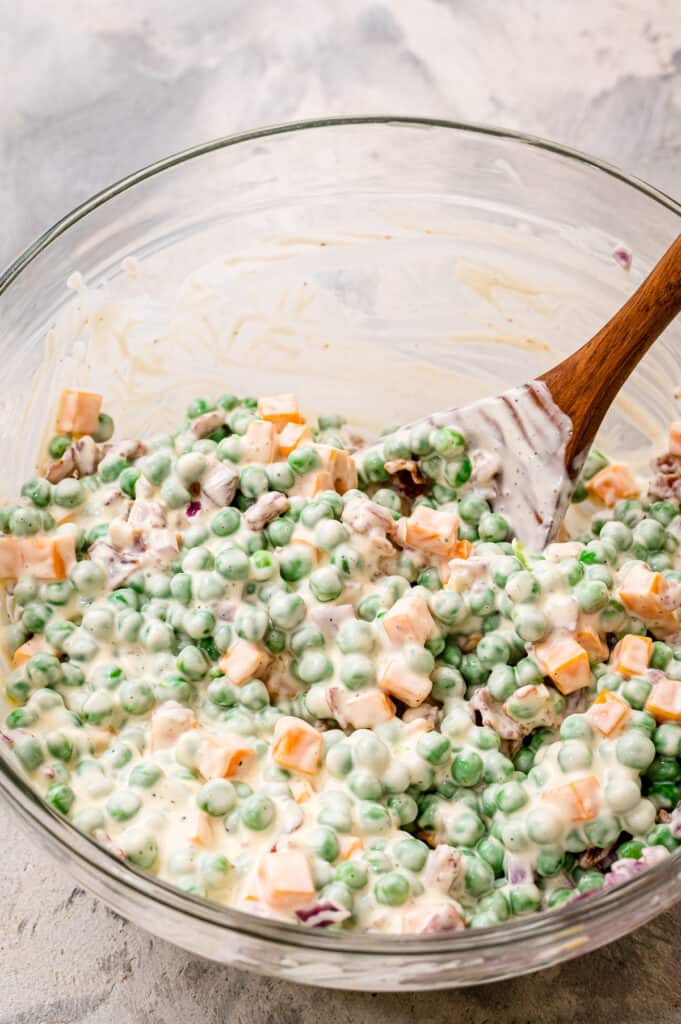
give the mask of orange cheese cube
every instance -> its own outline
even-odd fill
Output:
[[[271,660],[270,656],[264,651],[251,642],[239,638],[232,644],[227,652],[219,661],[219,666],[226,675],[231,683],[238,686],[256,677],[267,668]]]
[[[308,860],[303,852],[291,850],[279,852],[267,853],[262,856],[258,868],[258,876],[259,890],[261,897],[267,904],[276,909],[292,911],[312,901],[316,895]]]
[[[282,428],[288,423],[304,424],[305,420],[300,413],[295,395],[289,393],[273,396],[261,397],[258,401],[257,410],[261,419],[266,421],[273,422],[277,428]]]
[[[266,464],[273,461],[277,447],[277,442],[274,424],[263,420],[253,420],[249,424],[242,440],[244,448],[244,461]]]
[[[42,636],[34,636],[15,650],[12,659],[13,668],[18,668],[27,662],[30,658],[39,653],[48,653],[53,655],[57,652]]]
[[[190,842],[202,846],[209,846],[213,839],[213,819],[204,812],[200,810],[195,810],[190,817],[189,838]]]
[[[604,736],[612,736],[626,721],[630,715],[630,708],[627,702],[614,693],[604,688],[598,696],[591,707],[587,711],[585,716],[596,729]]]
[[[470,556],[473,550],[473,544],[467,540],[458,540],[455,546],[455,553],[453,557],[460,560],[467,560]]]
[[[671,423],[669,431],[669,451],[672,455],[681,456],[681,420],[676,420]]]
[[[312,435],[309,427],[305,423],[288,422],[280,431],[277,436],[277,455],[284,458],[303,443],[312,441]]]
[[[612,653],[609,664],[613,670],[627,676],[640,675],[644,673],[648,666],[652,648],[652,638],[631,634],[627,634],[616,645]]]
[[[421,595],[412,591],[406,594],[398,600],[380,621],[388,637],[393,644],[401,646],[407,643],[413,643],[423,646],[426,640],[432,636],[435,630],[435,624],[425,600]]]
[[[72,434],[92,434],[97,430],[99,414],[101,410],[102,396],[96,393],[67,389],[62,392],[59,402],[56,420],[56,429],[58,433]]]
[[[535,646],[533,653],[538,662],[543,673],[549,676],[563,696],[590,685],[591,675],[588,655],[585,649],[571,637],[555,635]]]
[[[299,804],[305,803],[314,795],[315,791],[308,780],[303,778],[294,778],[290,780],[289,787],[293,795],[294,800]]]
[[[654,685],[645,705],[645,710],[651,714],[658,723],[670,721],[681,721],[681,682],[665,678]]]
[[[574,821],[583,821],[593,819],[598,815],[600,807],[600,787],[598,779],[594,776],[585,776],[585,777],[541,793],[541,798],[554,804],[558,810]]]
[[[173,701],[165,701],[151,713],[150,744],[152,751],[173,747],[181,734],[197,726],[193,711],[185,706]]]
[[[357,472],[354,460],[349,452],[329,446],[320,444],[316,444],[312,446],[320,456],[323,468],[330,473],[333,481],[332,488],[343,494],[347,491],[357,486]]]
[[[343,861],[351,859],[356,853],[360,853],[363,849],[363,842],[359,837],[352,835],[343,835],[338,837],[340,851],[339,856],[339,860]]]
[[[632,472],[627,466],[611,464],[599,471],[587,484],[587,490],[590,496],[599,500],[608,507],[613,507],[619,500],[637,496],[640,492],[640,488]]]
[[[663,598],[666,587],[666,581],[660,572],[651,571],[645,564],[637,564],[630,568],[621,582],[619,590],[619,598],[630,612],[644,619],[657,617],[665,613]]]
[[[73,534],[61,534],[54,537],[0,537],[0,578],[18,578],[24,571],[37,579],[54,580],[64,579],[75,561],[75,540]]]
[[[603,661],[608,658],[609,650],[607,644],[593,624],[584,617],[580,615],[577,627],[576,640],[587,652],[589,656],[599,661]]]
[[[321,734],[313,727],[302,720],[292,716],[283,716],[278,718],[275,726],[271,751],[272,760],[282,767],[312,775],[318,770],[323,743]]]
[[[377,689],[372,689],[354,694],[346,702],[344,708],[344,714],[349,725],[354,729],[371,729],[393,718],[396,712],[395,705],[384,693]]]
[[[409,707],[418,707],[429,695],[432,688],[432,681],[426,676],[412,671],[403,661],[396,659],[389,662],[382,675],[379,682],[380,689],[406,704]]]
[[[235,734],[229,734],[221,737],[206,736],[201,743],[197,760],[197,767],[201,775],[206,779],[228,778],[236,774],[238,770],[251,761],[255,755],[254,750],[239,736]]]
[[[312,472],[307,474],[300,480],[296,489],[297,493],[305,497],[313,497],[325,490],[334,490],[334,482],[332,474],[326,470]]]
[[[459,524],[459,519],[454,513],[444,510],[436,510],[420,504],[404,522],[403,530],[405,543],[411,547],[448,560],[457,557],[457,539]]]

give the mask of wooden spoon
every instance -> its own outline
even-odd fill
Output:
[[[530,383],[462,408],[438,413],[400,429],[399,434],[428,425],[438,427],[454,425],[465,435],[472,452],[474,484],[494,494],[494,508],[508,516],[517,537],[538,552],[553,538],[563,518],[578,474],[599,426],[622,385],[655,340],[681,310],[681,238],[680,234],[634,293],[617,312],[584,346]],[[382,441],[355,454],[360,471],[368,452],[382,450]],[[497,457],[493,463],[482,453],[492,451]]]

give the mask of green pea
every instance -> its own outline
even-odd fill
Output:
[[[388,872],[377,879],[374,888],[374,896],[377,902],[389,906],[401,906],[406,902],[410,894],[410,888],[409,883],[403,875],[397,872]]]
[[[482,777],[487,784],[505,782],[513,773],[513,763],[499,751],[495,750],[490,750],[485,753],[483,761],[483,766]]]
[[[172,464],[171,456],[166,451],[157,451],[141,459],[138,464],[141,472],[150,483],[155,486],[159,486],[164,482],[171,472]]]
[[[640,710],[644,707],[652,688],[652,684],[646,679],[642,677],[634,677],[627,680],[622,687],[621,692],[622,696],[627,700],[631,707]]]
[[[296,664],[296,673],[303,682],[310,684],[320,682],[330,677],[333,673],[333,665],[326,655],[319,651],[307,650]]]
[[[55,783],[50,786],[46,793],[46,799],[49,804],[62,814],[67,815],[72,807],[75,800],[75,794],[71,788],[67,785],[62,783]]]
[[[141,474],[139,469],[135,467],[126,467],[121,473],[118,479],[120,490],[129,497],[135,499],[136,486]]]
[[[495,609],[495,594],[491,587],[480,587],[471,591],[468,595],[468,602],[470,610],[473,615],[484,616],[491,614]]]
[[[340,676],[342,682],[349,690],[358,690],[364,686],[376,684],[376,672],[374,662],[365,655],[358,653],[347,655],[342,660]]]
[[[332,862],[337,859],[340,853],[340,847],[336,833],[332,828],[326,827],[321,827],[312,831],[309,835],[308,841],[310,847],[318,857],[327,862]]]
[[[312,471],[321,468],[321,460],[316,450],[309,447],[302,446],[297,448],[288,455],[288,464],[295,474],[299,476],[303,476]]]
[[[18,507],[13,510],[9,518],[9,531],[16,536],[28,536],[38,533],[41,529],[41,515],[39,511],[34,508],[28,507]]]
[[[269,604],[269,616],[274,624],[284,630],[292,630],[303,622],[306,612],[306,606],[302,597],[298,594],[279,592],[274,594]]]
[[[421,735],[417,741],[416,748],[417,753],[429,763],[435,765],[443,764],[448,759],[451,749],[451,741],[446,737],[435,731],[430,731]]]
[[[371,654],[375,641],[375,633],[369,624],[360,620],[350,619],[343,622],[338,632],[337,639],[338,646],[342,653],[347,654],[356,653]]]
[[[496,876],[502,875],[505,853],[505,849],[502,843],[498,839],[490,835],[481,839],[476,848],[476,852],[481,859],[490,867]]]
[[[103,443],[109,441],[113,435],[115,429],[115,425],[111,416],[105,413],[100,413],[98,416],[97,426],[92,435],[93,439],[98,443]]]
[[[463,656],[461,664],[461,672],[466,682],[472,685],[477,685],[486,681],[489,674],[489,670],[483,668],[477,655],[473,653],[469,653]]]
[[[136,715],[140,715],[144,714],[152,708],[155,702],[153,692],[150,686],[140,681],[131,681],[122,683],[119,692],[119,698],[122,708],[130,714]]]
[[[407,793],[400,793],[392,795],[388,798],[387,803],[388,808],[391,813],[397,820],[399,827],[404,827],[412,824],[418,816],[419,811],[418,806],[414,798]]]
[[[20,735],[15,738],[13,748],[16,755],[25,770],[31,772],[35,770],[43,763],[44,757],[41,745],[35,737],[28,735]]]
[[[507,537],[509,532],[509,526],[508,522],[504,516],[499,514],[490,512],[482,515],[478,523],[478,531],[481,541],[494,542],[504,541]]]
[[[336,600],[340,595],[343,588],[343,584],[337,569],[328,566],[316,570],[310,575],[309,586],[314,596],[321,602],[330,602]]]
[[[456,754],[452,762],[451,771],[452,777],[460,786],[471,787],[477,785],[482,775],[483,769],[483,761],[479,754],[471,750],[467,750]]]
[[[524,885],[515,885],[510,888],[509,894],[511,910],[514,915],[520,915],[532,912],[538,910],[541,904],[541,895],[537,887],[531,884]]]
[[[152,868],[158,857],[158,846],[154,837],[140,826],[125,831],[118,840],[128,860],[135,865],[144,869]]]
[[[639,544],[646,548],[649,552],[656,552],[663,548],[666,540],[666,532],[664,526],[654,518],[643,518],[635,527],[633,531],[633,538],[634,544]]]
[[[528,797],[526,790],[520,783],[513,781],[501,784],[497,793],[496,802],[499,809],[505,813],[512,813],[519,809],[527,803]]]
[[[248,579],[250,564],[247,555],[239,548],[233,547],[224,549],[218,553],[215,562],[215,567],[220,574],[227,579],[235,581]]]
[[[655,756],[655,748],[651,739],[638,730],[631,728],[617,740],[615,749],[617,758],[624,766],[643,771],[649,767]]]
[[[433,615],[447,626],[457,625],[464,621],[468,613],[465,603],[461,595],[453,591],[439,590],[429,598],[429,605]]]
[[[352,792],[359,798],[365,800],[378,800],[383,792],[383,787],[379,778],[375,775],[369,772],[358,769],[352,772],[348,778],[348,785]]]
[[[136,786],[142,788],[150,788],[158,782],[162,775],[161,769],[152,762],[137,764],[131,771],[128,782],[129,786]]]
[[[211,816],[218,817],[224,816],[236,806],[237,798],[236,792],[231,782],[226,779],[214,779],[205,783],[198,791],[196,795],[197,804],[203,811]],[[246,827],[253,828],[252,824]],[[267,827],[263,824],[262,828]]]
[[[493,888],[494,882],[494,872],[490,865],[480,857],[473,853],[462,853],[465,870],[465,888],[470,895],[476,898],[485,894]]]
[[[35,687],[50,687],[58,684],[62,679],[62,669],[59,660],[53,655],[45,653],[39,653],[32,656],[26,664],[25,669],[28,680]]]
[[[523,641],[536,642],[542,639],[550,629],[550,623],[544,612],[536,606],[529,604],[516,606],[513,617],[516,630]]]
[[[361,573],[364,569],[364,561],[360,553],[356,548],[349,544],[342,544],[335,548],[332,554],[332,564],[342,576],[350,577]]]
[[[71,444],[72,440],[71,436],[64,434],[52,436],[48,446],[48,451],[51,458],[56,459],[60,459],[64,454]]]
[[[592,763],[592,756],[591,751],[587,745],[580,739],[568,739],[562,743],[558,753],[558,763],[564,772],[570,772],[589,768]]]
[[[45,508],[51,503],[52,497],[52,489],[50,484],[45,478],[32,478],[24,483],[20,492],[23,497],[29,498],[34,505],[39,508]]]
[[[300,545],[296,544],[284,549],[281,553],[279,568],[282,579],[288,582],[298,582],[311,572],[313,563],[312,555],[304,548]]]
[[[586,836],[591,845],[602,848],[607,847],[614,843],[617,839],[621,831],[621,827],[617,818],[611,814],[603,813],[592,821],[585,823],[584,830]]]
[[[241,807],[241,820],[246,827],[253,831],[262,831],[269,827],[274,819],[276,811],[274,803],[267,796],[260,794],[254,794],[246,799]]]
[[[136,815],[141,807],[142,802],[138,794],[131,790],[125,790],[112,794],[106,804],[106,809],[108,814],[115,820],[120,822],[129,820]]]
[[[178,478],[171,476],[163,481],[160,492],[161,499],[172,509],[177,510],[189,504],[192,500],[192,496],[189,490],[182,484]]]
[[[671,722],[667,722],[660,725],[656,730],[653,739],[656,751],[661,754],[667,757],[677,757],[681,750],[681,727],[675,723]]]
[[[352,890],[359,890],[365,887],[368,882],[368,874],[364,866],[355,859],[342,862],[335,868],[335,878],[340,882],[346,885]]]
[[[85,492],[81,483],[73,478],[66,478],[55,485],[53,489],[52,498],[53,502],[59,506],[71,509],[77,507],[83,503],[85,499]]]

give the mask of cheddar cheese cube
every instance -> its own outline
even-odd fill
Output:
[[[574,639],[569,636],[555,635],[540,643],[535,645],[533,653],[543,673],[549,676],[563,696],[590,685],[591,673],[587,651]]]

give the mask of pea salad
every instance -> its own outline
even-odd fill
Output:
[[[5,713],[0,742],[51,807],[122,859],[193,894],[249,912],[316,927],[391,933],[426,933],[496,925],[514,917],[558,908],[642,872],[681,845],[681,514],[681,423],[672,424],[668,448],[645,487],[629,469],[592,450],[574,494],[580,525],[537,554],[514,540],[513,524],[494,510],[499,465],[495,453],[473,449],[459,430],[425,426],[388,432],[366,457],[352,455],[361,442],[338,415],[307,423],[293,395],[195,399],[173,435],[115,440],[113,421],[94,392],[66,390],[41,475],[26,481],[15,504],[0,508],[0,579],[4,595]]]

